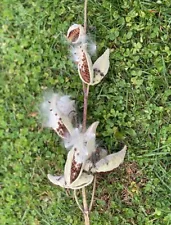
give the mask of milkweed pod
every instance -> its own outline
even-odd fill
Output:
[[[92,183],[94,176],[92,174],[88,174],[83,172],[80,177],[79,179],[70,185],[70,188],[73,189],[79,189],[84,187],[87,186]]]
[[[49,180],[50,180],[50,182],[61,187],[65,188],[66,184],[64,177],[65,176],[54,176],[49,174],[47,175]]]
[[[73,184],[68,185],[65,180],[64,177],[65,176],[55,176],[48,174],[48,178],[50,181],[52,183],[56,185],[64,188],[75,189],[79,189],[84,187],[92,183],[93,179],[93,175],[89,174],[91,175],[85,174],[87,173],[82,173],[81,177]]]
[[[73,24],[68,30],[67,34],[67,38],[72,44],[76,44],[80,42],[85,42],[85,36],[86,38],[84,28],[82,25],[78,24]]]
[[[110,63],[109,60],[109,56],[110,52],[109,47],[95,62],[93,65],[93,73],[94,73],[93,77],[93,81],[91,85],[94,85],[99,83],[104,77],[107,73],[109,68]]]
[[[72,146],[74,147],[68,152],[67,159],[65,165],[64,174],[65,180],[67,185],[69,185],[78,179],[81,175],[83,168],[83,164],[82,162],[78,162],[77,158],[78,158],[80,153],[79,152],[78,148],[76,146]]]
[[[124,159],[126,152],[127,146],[124,146],[122,150],[116,153],[115,153],[108,155],[100,160],[96,163],[94,168],[92,168],[91,172],[107,172],[112,170],[118,167],[124,160]]]
[[[78,137],[76,142],[74,144],[72,148],[68,153],[64,171],[64,176],[67,184],[69,185],[75,182],[81,176],[84,166],[84,165],[86,162],[91,156],[94,151],[95,153],[96,148],[95,144],[96,130],[97,127],[99,122],[94,122],[87,130],[85,133],[81,133],[78,135],[76,136]]]
[[[92,123],[88,128],[86,131],[86,135],[89,135],[97,133],[96,132],[97,127],[99,123],[99,121],[95,121],[97,122]]]
[[[90,56],[87,51],[87,44],[83,44],[79,46],[79,55],[78,59],[79,57],[78,64],[78,72],[80,77],[83,82],[87,84],[91,84],[93,81],[93,71],[92,62]]]
[[[109,67],[110,64],[109,59],[110,50],[108,49],[104,52],[102,56],[101,56],[96,60],[94,64],[93,65],[90,56],[87,51],[87,45],[85,44],[81,45],[80,46],[80,56],[78,62],[78,72],[80,77],[83,82],[89,85],[93,85],[97,84],[104,78],[108,71]]]

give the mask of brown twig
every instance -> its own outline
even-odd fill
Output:
[[[84,83],[83,84],[84,101],[83,118],[82,131],[85,132],[86,130],[87,113],[88,100],[89,86]],[[85,225],[90,225],[89,212],[89,208],[88,208],[86,192],[85,188],[86,187],[82,188],[83,208],[84,206],[84,215]],[[88,0],[85,0],[84,3],[84,29],[86,35],[87,29],[87,6]]]
[[[85,0],[84,3],[84,25],[85,35],[87,31],[87,6],[88,0]]]
[[[84,210],[84,214],[83,212],[84,217],[85,225],[90,225],[89,212],[87,201],[86,190],[84,186],[82,189],[83,204]]]
[[[83,117],[83,124],[82,131],[85,132],[86,130],[87,114],[88,98],[89,89],[89,85],[87,85],[83,83],[83,87],[84,101]],[[85,225],[90,225],[89,212],[89,210],[87,202],[86,190],[84,186],[82,189],[82,192],[83,204],[84,210],[84,214],[83,212],[84,217]]]
[[[77,204],[79,208],[82,212],[83,214],[84,212],[78,200],[76,190],[74,190],[74,197]]]
[[[87,111],[88,101],[89,87],[89,85],[87,85],[84,83],[83,82],[83,87],[84,101],[83,117],[82,131],[85,132],[86,130],[87,115]]]
[[[89,207],[89,213],[92,209],[93,203],[95,194],[96,186],[96,182],[97,178],[95,174],[94,177],[93,187],[91,201]]]

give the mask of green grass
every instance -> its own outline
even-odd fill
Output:
[[[110,59],[111,65],[109,73],[102,83],[90,89],[88,120],[89,124],[95,120],[99,120],[100,124],[98,128],[98,143],[106,148],[111,152],[123,142],[128,145],[128,151],[125,163],[112,173],[98,176],[98,187],[95,198],[95,203],[91,217],[92,225],[171,225],[171,217],[171,108],[171,5],[170,0],[156,1],[129,1],[113,0],[107,1],[89,0],[89,7],[88,18],[89,30],[96,39],[98,46],[98,55],[104,51],[106,47],[113,49]],[[70,0],[36,1],[2,0],[0,4],[0,56],[0,148],[0,192],[1,196],[0,207],[0,225],[77,225],[82,224],[82,216],[74,200],[71,192],[68,197],[65,190],[51,185],[47,178],[47,173],[58,174],[62,173],[66,157],[66,153],[56,135],[48,129],[41,129],[40,118],[33,112],[37,112],[45,89],[50,89],[70,95],[77,100],[78,107],[81,113],[83,99],[82,86],[74,66],[68,58],[68,48],[64,36],[69,26],[73,23],[83,23],[83,1]]]

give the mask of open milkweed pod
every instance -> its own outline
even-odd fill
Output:
[[[92,183],[94,176],[92,174],[88,174],[83,172],[79,178],[80,179],[78,179],[73,183],[70,185],[70,188],[73,189],[79,189],[84,187],[87,186]]]
[[[111,171],[119,166],[124,160],[124,159],[126,152],[127,146],[124,146],[122,150],[116,153],[111,154],[106,156],[96,163],[94,168],[92,168],[91,172],[106,172]]]
[[[85,174],[87,173],[82,173],[81,177],[73,184],[67,185],[66,180],[65,182],[64,176],[55,176],[48,174],[48,178],[50,181],[52,183],[56,185],[64,188],[75,189],[79,189],[84,187],[92,183],[93,179],[93,175],[89,174],[91,175]]]
[[[94,72],[93,79],[93,83],[90,85],[94,85],[99,83],[104,77],[107,73],[109,68],[110,63],[109,60],[109,56],[110,52],[109,47],[95,62],[93,65],[93,74]]]
[[[89,85],[93,85],[97,84],[104,78],[108,71],[109,67],[110,64],[109,59],[110,50],[108,49],[104,52],[102,56],[101,56],[96,60],[94,64],[93,65],[90,56],[87,51],[87,44],[84,44],[79,46],[80,47],[79,52],[77,50],[76,55],[78,56],[79,54],[78,61],[78,72],[80,77],[83,82]]]
[[[65,176],[54,176],[49,174],[47,175],[49,180],[54,184],[59,186],[65,188],[66,184],[64,177]]]
[[[93,81],[93,67],[92,62],[90,56],[87,51],[87,44],[84,44],[79,46],[79,50],[77,50],[76,54],[79,55],[78,58],[78,72],[80,77],[83,82],[90,85]]]
[[[79,152],[77,148],[74,145],[73,148],[68,152],[67,159],[65,164],[64,173],[64,177],[67,185],[70,185],[71,184],[78,179],[81,175],[83,168],[83,164],[85,163],[81,162],[78,162],[77,160]]]
[[[43,125],[46,127],[50,127],[51,128],[62,138],[67,138],[73,130],[74,129],[72,123],[73,113],[75,110],[75,103],[68,97],[70,96],[61,96],[58,94],[54,94],[54,93],[42,103],[42,112],[43,112],[45,116],[45,120]]]
[[[71,26],[70,27],[68,30],[67,34],[67,38],[72,44],[76,44],[80,42],[85,42],[86,37],[85,33],[84,28],[82,25],[78,24],[75,24]]]
[[[85,133],[81,133],[76,137],[78,137],[76,141],[75,139],[75,143],[73,142],[74,145],[73,145],[72,149],[68,152],[66,164],[65,163],[64,175],[66,182],[68,185],[73,184],[78,180],[82,173],[84,166],[86,162],[91,156],[94,151],[95,153],[96,148],[95,143],[95,137],[96,129],[98,125],[99,122],[94,122],[87,130]]]

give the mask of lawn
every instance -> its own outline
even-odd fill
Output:
[[[98,175],[97,189],[95,197],[95,202],[91,216],[91,225],[171,225],[171,65],[171,0],[143,0],[89,0],[88,7],[88,30],[97,44],[97,57],[108,47],[111,49],[110,62],[110,69],[105,79],[99,84],[90,88],[90,93],[88,109],[88,125],[97,120],[100,121],[97,132],[97,143],[112,152],[119,149],[121,144],[125,143],[128,147],[125,162],[113,172]],[[81,114],[83,107],[82,85],[77,74],[77,70],[70,59],[68,47],[65,37],[68,27],[74,23],[83,23],[83,0],[26,0],[1,0],[0,7],[0,137],[0,225],[78,225],[83,224],[82,215],[75,203],[72,192],[67,193],[64,189],[52,185],[47,178],[47,174],[62,174],[66,156],[66,152],[56,134],[47,128],[42,128],[41,119],[39,115],[39,107],[45,90],[51,90],[71,95],[77,102],[77,107],[80,113],[80,122],[82,121]]]

